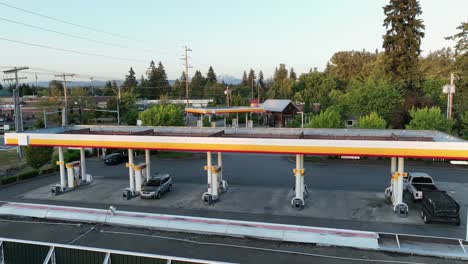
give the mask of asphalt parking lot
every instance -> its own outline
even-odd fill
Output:
[[[357,162],[334,160],[327,160],[319,162],[306,162],[306,182],[311,189],[304,210],[297,211],[289,207],[294,179],[291,169],[294,165],[288,156],[239,154],[227,154],[223,155],[224,174],[230,185],[229,191],[222,195],[219,202],[209,206],[201,202],[201,195],[206,189],[206,172],[202,169],[206,161],[203,154],[184,159],[152,159],[152,172],[169,172],[174,177],[175,187],[173,192],[167,194],[160,200],[123,199],[122,192],[128,185],[128,169],[122,164],[114,166],[106,166],[98,159],[89,159],[87,163],[88,170],[95,178],[94,184],[55,197],[50,192],[51,186],[58,181],[58,175],[55,175],[5,188],[0,193],[0,198],[4,200],[102,208],[108,208],[111,204],[121,210],[224,218],[338,228],[459,238],[465,238],[466,210],[462,210],[462,226],[455,226],[438,224],[424,225],[419,216],[419,204],[414,204],[409,201],[410,211],[408,218],[399,218],[393,214],[391,207],[383,197],[383,190],[388,184],[388,164],[382,160]],[[465,193],[468,188],[466,169],[438,164],[428,166],[424,163],[407,162],[407,171],[425,171],[434,176],[439,188],[446,190],[465,208],[468,203]],[[136,161],[143,161],[142,157],[138,157]]]

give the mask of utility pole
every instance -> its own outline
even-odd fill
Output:
[[[67,103],[68,105],[67,96],[67,84],[66,77],[73,77],[76,75],[74,74],[69,74],[64,73],[55,75],[53,76],[57,77],[61,77],[63,78],[64,96],[64,104],[62,112],[62,127],[65,127],[67,124]]]
[[[451,73],[450,78],[450,86],[448,96],[449,100],[448,109],[448,119],[451,119],[452,117],[453,98],[453,95],[455,91],[454,82],[454,75],[455,74]]]
[[[452,73],[451,72],[450,79],[450,84],[448,85],[444,85],[442,88],[443,93],[446,93],[447,95],[447,111],[446,116],[447,114],[447,119],[451,119],[452,117],[453,100],[453,96],[455,92],[454,78],[454,74]]]
[[[25,70],[29,69],[29,67],[13,67],[15,68],[9,70],[3,71],[6,74],[14,73],[15,77],[13,78],[8,78],[3,80],[6,81],[10,81],[14,80],[15,82],[15,87],[13,91],[14,110],[15,122],[15,131],[17,132],[21,132],[23,127],[22,122],[22,116],[20,112],[21,111],[19,103],[19,79],[26,79],[26,77],[18,77],[18,71]],[[21,159],[23,155],[22,156],[22,151],[21,146],[18,146],[17,150],[18,154],[18,158]]]
[[[121,88],[119,85],[118,89],[118,93],[117,108],[117,124],[119,127],[120,123],[120,109],[121,93]]]
[[[254,98],[254,77],[252,74],[251,87],[251,100],[255,99]]]
[[[184,46],[184,57],[182,58],[185,62],[185,72],[186,78],[185,82],[186,96],[186,107],[189,107],[189,86],[188,84],[189,80],[189,76],[188,69],[193,67],[189,66],[188,59],[189,59],[188,52],[191,52],[192,50],[186,46]]]
[[[90,77],[91,87],[91,91],[93,95],[94,96],[95,96],[93,82],[94,78],[92,77]]]
[[[227,107],[230,107],[230,102],[231,90],[229,86],[228,85],[225,91],[226,97],[226,101]]]

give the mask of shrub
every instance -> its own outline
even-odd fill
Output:
[[[26,146],[28,147],[24,147],[25,158],[28,165],[36,169],[38,169],[44,165],[51,161],[53,151],[53,147],[38,147]]]
[[[9,177],[5,177],[0,180],[0,185],[4,185],[12,183],[17,181],[17,177],[15,176],[11,176]]]
[[[19,174],[16,176],[19,180],[23,180],[31,178],[33,178],[39,175],[39,170],[35,169],[33,169]]]
[[[316,116],[313,116],[309,122],[306,126],[306,127],[313,128],[342,128],[344,125],[341,119],[341,117],[338,111],[332,109],[328,109]]]
[[[73,161],[80,160],[80,150],[73,150],[69,149],[65,151],[64,152],[64,162],[67,163]],[[58,154],[59,153],[54,154],[52,159],[52,163],[51,163],[53,168],[58,169],[58,165],[56,165],[56,163],[59,159]]]
[[[377,114],[377,113],[373,112],[371,114],[361,117],[358,120],[357,128],[374,129],[385,129],[386,127],[386,121],[382,118]]]
[[[406,127],[407,129],[420,130],[435,130],[447,132],[451,132],[452,128],[454,124],[453,120],[447,120],[446,117],[442,113],[439,107],[435,107],[429,108],[425,107],[420,109],[412,109],[410,112],[411,119],[410,123]]]

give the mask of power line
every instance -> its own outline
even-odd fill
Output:
[[[51,50],[55,50],[65,52],[73,53],[83,55],[99,57],[117,60],[129,61],[140,62],[146,62],[143,60],[135,59],[119,57],[112,56],[94,53],[85,52],[67,49],[60,48],[44,45],[32,43],[9,39],[0,37],[0,40],[16,43],[22,44],[25,45],[38,47]]]
[[[84,29],[100,33],[102,33],[116,37],[129,40],[136,41],[138,41],[129,37],[122,35],[98,29],[87,26],[82,25],[70,22],[60,19],[49,16],[32,11],[5,3],[6,2],[0,2],[0,5],[6,6],[17,10],[31,14],[45,18],[56,21],[62,23],[70,25]]]
[[[104,45],[117,47],[127,49],[135,49],[133,48],[128,46],[107,42],[101,41],[90,38],[84,37],[77,35],[62,32],[50,29],[37,26],[29,24],[0,17],[0,20],[15,24],[24,26],[40,30],[57,34],[74,38],[88,41]],[[147,52],[154,52],[154,51],[146,49],[141,49],[140,47],[140,50]]]

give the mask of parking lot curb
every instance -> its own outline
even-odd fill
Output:
[[[237,237],[247,237],[270,240],[290,242],[308,243],[326,245],[349,247],[364,249],[378,249],[378,234],[374,232],[357,231],[349,230],[278,224],[259,222],[229,220],[225,219],[207,218],[158,214],[153,214],[123,211],[82,208],[36,204],[16,203],[8,202],[0,206],[0,215],[41,218],[42,219],[95,223],[133,227],[157,229],[161,230]]]

